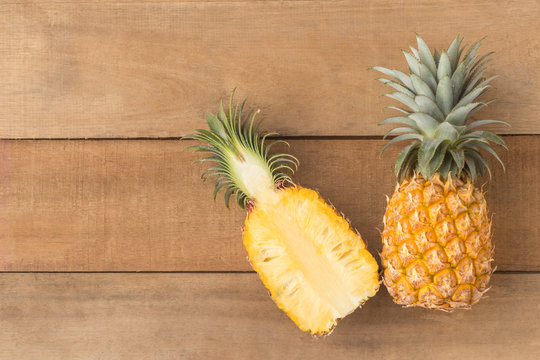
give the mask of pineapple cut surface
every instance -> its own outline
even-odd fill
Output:
[[[276,201],[259,204],[255,207],[246,220],[244,234],[244,244],[248,252],[251,263],[270,292],[275,302],[302,330],[316,334],[330,331],[336,324],[338,319],[348,315],[369,298],[375,294],[379,287],[377,263],[367,250],[360,236],[351,229],[349,223],[321,198],[315,191],[298,187],[276,190]]]

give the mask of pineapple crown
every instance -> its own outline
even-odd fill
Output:
[[[292,183],[291,179],[284,171],[292,173],[297,169],[299,162],[294,156],[284,153],[275,154],[270,156],[269,152],[273,145],[280,143],[289,144],[282,140],[275,140],[268,143],[267,138],[278,133],[267,133],[259,132],[261,120],[256,121],[256,117],[260,110],[249,110],[246,114],[244,110],[246,99],[240,104],[233,105],[234,89],[230,96],[228,114],[226,113],[222,101],[217,115],[207,113],[206,118],[209,129],[197,129],[195,133],[183,137],[182,139],[190,139],[202,141],[207,144],[188,147],[184,150],[192,150],[211,154],[210,156],[199,159],[193,162],[212,162],[216,164],[202,172],[201,179],[205,182],[208,178],[216,176],[213,197],[215,201],[219,191],[225,189],[225,204],[228,209],[230,197],[234,194],[236,201],[241,208],[245,209],[249,200],[255,200],[264,188],[273,190],[276,184]]]
[[[495,157],[501,164],[504,170],[504,164],[492,148],[491,142],[506,147],[504,141],[492,131],[479,131],[478,127],[496,123],[510,126],[506,122],[498,120],[472,120],[471,115],[491,102],[480,102],[476,99],[486,92],[495,76],[485,79],[484,76],[491,52],[482,56],[476,55],[482,40],[471,45],[465,53],[466,47],[461,45],[463,39],[458,35],[446,50],[431,52],[424,40],[417,34],[417,49],[411,46],[410,51],[402,50],[408,64],[410,74],[377,66],[372,68],[392,79],[381,78],[377,79],[396,90],[387,96],[402,103],[406,108],[389,106],[403,115],[385,119],[378,124],[402,124],[388,132],[385,136],[398,135],[386,144],[381,153],[389,146],[400,141],[413,140],[400,153],[395,164],[396,177],[400,180],[418,173],[428,180],[438,171],[444,179],[451,175],[460,178],[468,177],[472,181],[487,171],[491,179],[491,171],[481,152],[485,151]]]

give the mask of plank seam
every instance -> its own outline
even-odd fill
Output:
[[[85,140],[94,141],[152,141],[157,140],[180,141],[193,141],[191,140],[182,140],[182,137],[130,137],[128,138],[124,137],[97,138],[82,138],[78,137],[68,138],[6,138],[0,137],[0,141],[81,141]],[[288,136],[271,136],[267,139],[274,140],[384,140],[382,135],[337,135],[333,136],[303,135],[301,136],[292,135]],[[540,134],[498,134],[502,137],[540,137]],[[388,137],[388,141],[394,137]]]

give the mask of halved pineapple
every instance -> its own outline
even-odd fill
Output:
[[[207,114],[207,120],[210,130],[201,130],[184,138],[203,141],[208,144],[189,147],[197,152],[210,152],[211,156],[200,160],[218,163],[203,173],[203,181],[209,176],[218,176],[214,193],[214,200],[220,189],[225,189],[225,200],[227,207],[230,197],[234,195],[239,205],[248,210],[243,236],[250,261],[277,304],[302,330],[317,334],[328,332],[336,325],[338,319],[347,315],[376,293],[379,287],[377,263],[358,234],[352,230],[348,222],[331,207],[314,191],[297,186],[282,170],[292,170],[299,163],[292,155],[286,154],[269,155],[268,151],[272,144],[264,146],[267,135],[261,135],[255,122],[256,112],[244,119],[242,114],[244,105],[233,107],[231,95],[228,117],[222,105],[217,116]]]

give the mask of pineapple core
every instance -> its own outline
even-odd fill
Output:
[[[249,198],[254,199],[258,202],[273,202],[277,200],[277,196],[274,187],[274,181],[267,164],[259,157],[253,155],[251,151],[241,148],[239,150],[240,155],[229,154],[233,176],[239,188],[243,190],[247,194]]]
[[[296,187],[275,191],[275,200],[270,202],[257,202],[255,207],[246,220],[244,234],[244,244],[248,252],[251,263],[270,292],[275,302],[302,330],[314,333],[323,333],[331,330],[339,319],[351,313],[378,290],[378,265],[366,248],[360,236],[351,229],[347,221],[340,216],[313,190]]]

